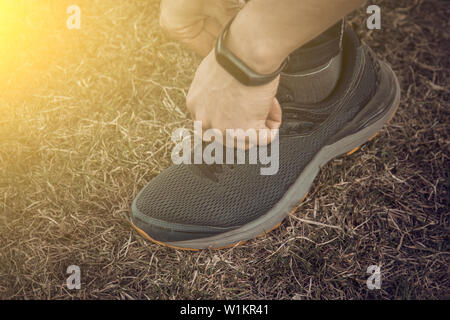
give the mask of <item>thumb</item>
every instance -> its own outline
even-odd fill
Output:
[[[272,130],[279,129],[281,125],[282,119],[282,110],[280,105],[277,99],[275,98],[274,98],[266,121],[265,123],[267,128]]]
[[[282,120],[282,110],[278,100],[274,98],[267,118],[265,122],[265,128],[261,129],[258,136],[259,138],[258,145],[267,145],[271,143],[275,139],[278,134],[278,129],[280,128]]]

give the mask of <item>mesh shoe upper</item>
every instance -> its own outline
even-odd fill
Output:
[[[218,179],[211,179],[206,175],[195,173],[192,169],[192,165],[175,165],[162,172],[145,187],[135,200],[135,208],[140,211],[140,216],[148,217],[150,222],[155,220],[182,225],[227,228],[239,227],[259,217],[271,209],[282,197],[316,153],[326,144],[328,139],[335,134],[360,111],[361,107],[371,98],[377,86],[377,63],[372,59],[368,48],[362,45],[351,30],[347,30],[344,37],[344,66],[341,79],[332,95],[321,103],[310,105],[299,104],[294,101],[284,101],[280,98],[284,115],[283,124],[280,130],[279,151],[279,170],[277,174],[266,176],[260,174],[261,165],[247,165],[223,166],[222,171],[215,173]],[[289,83],[284,83],[284,90],[289,90]]]

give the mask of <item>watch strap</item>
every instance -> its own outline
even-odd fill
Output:
[[[225,70],[241,83],[247,86],[258,86],[266,84],[272,81],[284,70],[288,63],[289,57],[285,59],[279,68],[274,72],[270,74],[261,74],[253,70],[229,50],[225,47],[225,39],[228,33],[230,26],[234,19],[232,19],[223,30],[216,43],[215,52],[216,60]]]

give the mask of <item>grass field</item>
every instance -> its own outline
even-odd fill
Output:
[[[324,168],[303,204],[275,231],[240,247],[218,251],[184,252],[158,246],[143,239],[130,227],[129,210],[132,199],[146,183],[171,164],[171,134],[174,129],[189,123],[184,99],[200,59],[164,35],[158,24],[159,0],[72,0],[38,1],[17,0],[15,8],[0,8],[0,25],[0,298],[5,299],[391,299],[450,299],[449,254],[449,186],[450,176],[449,115],[449,4],[439,0],[374,1],[382,7],[382,30],[368,31],[365,26],[366,13],[363,8],[349,19],[364,41],[393,66],[402,84],[402,100],[398,113],[376,138],[353,155],[334,160]],[[81,266],[82,290],[67,290],[65,269],[70,265]],[[382,290],[368,290],[366,268],[371,265],[381,265]],[[66,7],[75,3],[81,8],[81,30],[68,30]]]

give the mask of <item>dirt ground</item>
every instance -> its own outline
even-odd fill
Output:
[[[369,31],[364,24],[368,16],[363,8],[349,19],[364,41],[393,66],[402,84],[402,100],[398,113],[376,138],[351,156],[335,159],[322,170],[304,203],[275,231],[240,247],[218,251],[184,252],[162,247],[142,239],[130,226],[129,210],[132,199],[146,183],[171,164],[171,134],[174,129],[189,124],[184,99],[200,59],[164,34],[158,24],[159,0],[41,1],[24,10],[28,19],[13,21],[21,31],[0,46],[0,263],[0,299],[382,299],[440,299],[449,298],[449,94],[449,3],[438,0],[374,1],[382,7],[382,29]],[[67,6],[75,2],[81,9],[81,30],[66,29]],[[82,286],[80,290],[68,290],[66,268],[71,265],[80,266]],[[381,266],[381,290],[369,290],[366,285],[369,265]],[[5,35],[0,26],[0,39]]]

